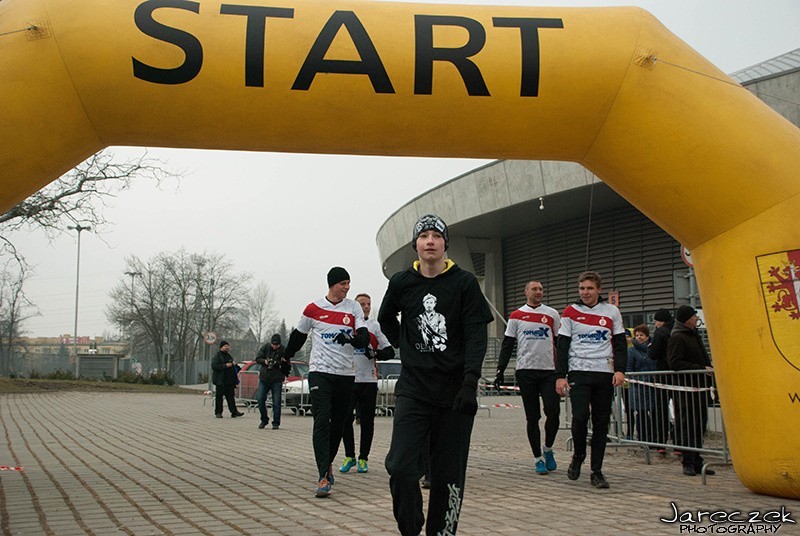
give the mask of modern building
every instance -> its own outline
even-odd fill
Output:
[[[401,207],[386,220],[377,233],[377,242],[386,277],[408,266],[415,257],[410,245],[412,226],[420,215],[438,213],[449,225],[451,259],[478,276],[488,299],[498,314],[498,320],[490,326],[490,336],[503,337],[504,323],[499,320],[524,303],[523,286],[534,277],[545,285],[545,302],[560,310],[577,298],[577,275],[586,268],[601,272],[606,298],[619,305],[627,326],[652,322],[652,316],[658,308],[673,309],[686,302],[700,309],[702,305],[695,287],[690,254],[668,234],[581,165],[569,162],[500,160],[466,173],[424,193]],[[732,74],[734,79],[795,125],[800,125],[800,48],[786,54]]]

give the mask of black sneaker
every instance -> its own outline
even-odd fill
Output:
[[[581,466],[584,460],[576,459],[574,456],[567,470],[567,475],[570,480],[577,480],[580,476],[581,470]]]
[[[231,414],[231,418],[235,418],[239,417],[244,416],[244,413],[236,411],[238,412]]]
[[[273,424],[272,427],[273,430],[278,430],[280,428],[279,425],[277,425]]]
[[[264,429],[268,424],[268,422],[263,422],[263,421],[258,425],[258,429]]]
[[[685,465],[683,467],[683,474],[687,476],[695,476],[698,474],[693,466]]]
[[[218,418],[223,418],[223,415],[221,414],[215,414],[215,417]]]
[[[706,468],[705,475],[710,476],[712,476],[716,474],[715,470],[714,470],[710,468]],[[697,474],[702,474],[703,465],[698,465],[700,466],[695,466],[694,469]]]
[[[591,485],[599,489],[606,489],[610,487],[608,482],[604,476],[600,471],[592,472],[590,477]]]

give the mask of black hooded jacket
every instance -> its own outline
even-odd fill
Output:
[[[397,273],[391,278],[377,318],[382,331],[393,346],[399,347],[402,367],[395,393],[441,406],[450,406],[463,383],[476,384],[480,376],[487,345],[486,325],[494,320],[475,276],[448,261],[448,268],[432,279],[424,276],[414,267]],[[398,313],[402,318],[398,322]]]

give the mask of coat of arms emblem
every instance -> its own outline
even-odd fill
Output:
[[[793,367],[800,370],[800,249],[759,256],[756,258],[772,337],[780,353]]]

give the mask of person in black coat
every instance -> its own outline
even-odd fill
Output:
[[[232,418],[243,416],[245,414],[238,411],[235,404],[234,392],[237,381],[237,368],[232,357],[229,353],[230,346],[228,342],[224,340],[220,342],[220,348],[216,355],[212,358],[211,366],[212,370],[212,382],[215,387],[215,416],[222,419],[223,405],[223,397],[226,399]]]
[[[677,375],[677,384],[692,389],[679,391],[673,395],[676,413],[676,425],[678,442],[683,446],[701,450],[703,443],[703,436],[708,418],[707,404],[708,400],[707,388],[711,383],[710,372],[706,374],[690,373]],[[676,320],[667,347],[667,358],[670,369],[678,371],[712,370],[711,363],[702,340],[696,330],[698,318],[697,313],[691,306],[683,305],[676,310]],[[703,470],[703,459],[699,452],[687,449],[683,451],[683,473],[688,476],[694,476]],[[707,476],[715,473],[711,470],[706,470]]]
[[[667,309],[660,309],[653,315],[656,327],[647,350],[647,357],[655,362],[655,370],[670,370],[667,360],[667,346],[674,324],[673,317]],[[665,445],[670,434],[669,407],[671,393],[668,389],[658,388],[654,390],[654,400],[652,416],[653,422],[653,442]],[[665,373],[664,375],[653,375],[655,381],[664,384],[669,384],[674,377]],[[660,447],[659,452],[664,454],[665,450]],[[673,442],[675,439],[674,429],[672,430]]]
[[[259,388],[257,394],[257,403],[260,414],[261,421],[258,428],[263,430],[269,423],[269,418],[266,406],[267,394],[272,393],[273,422],[272,429],[279,429],[281,421],[281,399],[283,383],[291,369],[291,364],[286,358],[280,335],[274,333],[269,344],[265,344],[258,352],[256,361],[261,367],[259,374]]]

